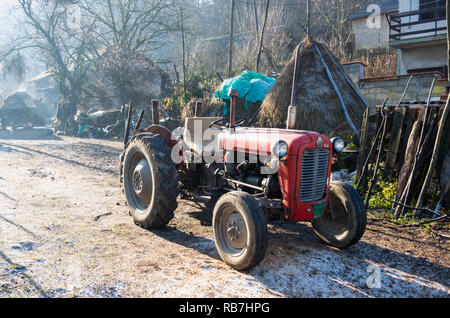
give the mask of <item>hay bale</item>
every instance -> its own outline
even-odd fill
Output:
[[[316,51],[312,42],[306,40],[306,44],[301,53],[300,62],[300,77],[298,83],[298,90],[296,128],[300,130],[316,131],[326,135],[339,129],[350,129],[337,94],[333,88],[322,63],[320,57]],[[276,83],[265,99],[259,117],[259,126],[271,128],[286,128],[286,124],[288,109],[291,103],[292,82],[295,63],[295,51],[293,57],[280,75]],[[338,60],[326,46],[319,42],[315,41],[341,93],[349,114],[354,124],[358,129],[361,127],[365,106],[355,90],[346,80],[343,72],[335,63],[339,64]]]
[[[206,99],[201,101],[203,104],[197,115],[199,117],[220,117],[222,113],[223,104],[212,99]],[[184,122],[187,117],[193,117],[195,110],[195,105],[198,100],[194,98],[192,98],[185,107],[181,110],[181,121]]]

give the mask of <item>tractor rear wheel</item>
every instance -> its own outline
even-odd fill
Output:
[[[342,183],[332,183],[331,186],[327,208],[322,217],[316,219],[312,222],[313,230],[320,240],[329,245],[340,249],[344,249],[357,243],[364,234],[367,222],[365,206],[358,192],[352,186]]]
[[[213,231],[215,243],[219,254],[224,262],[235,269],[240,271],[249,269],[255,266],[261,262],[265,255],[267,247],[267,222],[263,212],[259,204],[253,197],[246,193],[242,192],[231,192],[224,195],[220,198],[215,206],[213,216]]]
[[[171,158],[171,150],[167,145],[165,140],[157,135],[149,134],[145,134],[137,137],[131,141],[125,153],[123,165],[123,177],[124,191],[131,214],[136,224],[146,229],[161,228],[168,224],[174,216],[174,212],[178,206],[177,199],[179,193],[178,186],[178,177],[175,164]]]

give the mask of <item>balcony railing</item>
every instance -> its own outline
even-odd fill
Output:
[[[441,23],[447,19],[445,14],[446,10],[446,6],[435,6],[435,7],[401,13],[391,14],[388,18],[390,29],[390,33],[389,35],[390,41],[394,41],[418,37],[428,35],[437,35],[442,33],[447,30],[446,23]]]

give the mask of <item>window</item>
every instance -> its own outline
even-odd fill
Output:
[[[420,14],[420,20],[432,20],[440,18],[445,18],[446,16],[446,0],[420,0],[420,10],[428,10],[425,12]]]

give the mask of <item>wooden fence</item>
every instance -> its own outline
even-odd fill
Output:
[[[401,200],[403,204],[409,204],[417,199],[422,184],[426,176],[430,163],[439,126],[439,122],[443,114],[445,106],[445,101],[432,102],[429,106],[422,104],[381,105],[376,107],[375,115],[370,115],[370,109],[365,112],[361,134],[361,145],[357,168],[357,181],[360,188],[369,189],[366,201],[367,207],[372,189],[378,178],[377,170],[382,171],[382,179],[398,179],[399,183],[396,199],[400,200],[404,191],[404,182],[401,178],[411,178],[408,193],[405,200]],[[441,170],[443,161],[450,149],[450,119],[445,125],[437,162],[437,173]],[[410,174],[412,170],[407,168],[413,164],[417,164],[412,178]],[[418,156],[420,147],[421,153],[420,159]],[[424,142],[419,145],[419,138]],[[422,131],[421,136],[416,133]],[[414,129],[414,126],[421,126]]]

